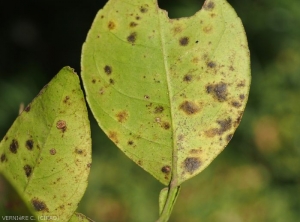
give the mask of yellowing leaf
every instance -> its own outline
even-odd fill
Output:
[[[0,147],[0,171],[15,188],[27,205],[37,217],[44,216],[41,220],[46,218],[55,220],[68,221],[73,214],[87,186],[87,178],[90,170],[91,158],[91,142],[88,116],[82,91],[81,91],[78,77],[71,68],[67,67],[61,70],[54,78],[24,110],[15,121],[1,142]]]
[[[245,33],[241,22],[232,8],[225,0],[208,0],[204,3],[203,8],[192,17],[177,19],[169,19],[166,12],[160,9],[155,0],[140,0],[130,1],[110,0],[106,5],[97,15],[83,47],[82,62],[82,77],[89,105],[100,126],[111,140],[130,158],[164,184],[168,185],[172,179],[175,186],[201,172],[224,148],[230,140],[241,119],[247,101],[250,83],[249,53]]]

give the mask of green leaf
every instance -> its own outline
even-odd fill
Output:
[[[160,9],[155,0],[142,0],[128,1],[110,0],[103,9],[99,11],[88,34],[82,53],[82,77],[89,105],[100,126],[111,140],[130,158],[164,184],[168,185],[172,177],[173,188],[204,170],[229,142],[241,119],[247,101],[250,83],[250,77],[249,52],[245,33],[241,22],[232,8],[225,0],[208,0],[204,3],[203,8],[192,17],[177,19],[169,19],[166,12]]]
[[[31,211],[36,217],[43,216],[55,217],[62,221],[68,221],[74,212],[87,186],[87,178],[90,170],[91,158],[91,143],[89,122],[83,94],[80,86],[78,77],[71,68],[65,67],[57,74],[49,84],[44,87],[38,95],[24,110],[15,121],[1,142],[0,147],[0,171],[15,188]]]
[[[92,222],[94,221],[84,215],[80,213],[75,212],[69,221],[70,222]]]

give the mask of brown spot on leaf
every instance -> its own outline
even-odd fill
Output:
[[[243,100],[245,99],[245,95],[244,94],[240,94],[239,97],[242,101]]]
[[[145,100],[146,99],[147,99],[151,98],[147,95],[144,95]]]
[[[167,130],[168,129],[170,128],[170,123],[166,122],[164,122],[161,124],[163,128]]]
[[[51,150],[49,151],[51,155],[55,155],[56,153],[56,149],[55,148],[51,148],[53,149],[49,149]]]
[[[207,1],[209,2],[206,2],[203,6],[204,9],[209,11],[214,9],[215,5],[216,4],[212,1]]]
[[[142,160],[138,160],[137,164],[138,162],[138,165],[142,166],[143,163]]]
[[[237,87],[244,87],[245,85],[245,81],[241,81],[241,82],[237,84]]]
[[[63,101],[64,103],[68,103],[68,102],[70,98],[69,96],[66,96]]]
[[[94,85],[96,83],[96,79],[93,79],[92,82]]]
[[[213,30],[213,27],[210,25],[206,26],[203,28],[203,30],[204,32],[208,34],[209,33]]]
[[[15,154],[17,153],[17,150],[19,147],[18,141],[15,139],[13,139],[10,145],[10,151]]]
[[[24,110],[27,112],[29,112],[31,108],[31,107],[30,103]]]
[[[206,86],[206,89],[207,93],[212,94],[214,98],[221,102],[225,101],[227,98],[227,84],[222,82],[219,83],[214,85],[212,84]]]
[[[234,101],[230,104],[233,106],[236,108],[242,107],[241,106],[242,104],[236,101]]]
[[[134,144],[135,143],[131,140],[129,140],[128,142],[128,146],[129,144],[130,146]]]
[[[127,41],[133,44],[134,43],[135,43],[137,37],[137,33],[135,32],[131,33],[127,38]]]
[[[213,137],[218,134],[219,130],[216,128],[212,128],[210,129],[206,131],[205,130],[205,135],[210,138]]]
[[[202,153],[202,149],[193,149],[188,152],[191,154],[198,154]]]
[[[4,153],[2,154],[0,159],[2,163],[5,161],[7,161],[6,155]]]
[[[83,154],[83,150],[78,148],[76,148],[75,150],[75,154],[76,153],[80,155]]]
[[[207,67],[211,68],[215,68],[216,67],[216,63],[212,61],[210,61],[207,63]]]
[[[31,151],[33,149],[34,141],[30,139],[31,140],[27,140],[25,144],[26,148]]]
[[[109,21],[108,26],[109,30],[113,30],[116,26],[114,22],[113,21]]]
[[[234,123],[234,125],[236,128],[239,124],[242,118],[243,114],[243,112],[240,112],[238,117]]]
[[[142,6],[141,5],[140,10],[142,13],[146,13],[148,11],[148,7],[147,9],[148,5],[144,5],[146,6]]]
[[[125,111],[121,111],[116,114],[116,116],[118,120],[118,122],[123,123],[126,121],[128,117],[128,113],[124,110]]]
[[[33,198],[32,201],[31,200],[33,206],[36,211],[44,211],[48,212],[49,211],[45,203],[37,198]]]
[[[108,75],[110,75],[112,72],[112,67],[107,65],[104,67],[105,74],[106,73]]]
[[[221,134],[228,130],[232,127],[232,122],[231,118],[229,118],[222,120],[218,120],[217,123],[218,123],[220,127],[219,132],[219,134]]]
[[[91,163],[88,163],[87,166],[89,169],[91,167]]]
[[[190,74],[186,74],[183,78],[183,81],[187,82],[191,82],[192,81],[192,77],[194,77]]]
[[[233,135],[234,134],[230,134],[226,136],[226,141],[228,142],[232,139]]]
[[[130,27],[136,27],[138,24],[134,22],[131,22],[130,25]]]
[[[154,113],[159,114],[157,113],[162,113],[164,110],[163,106],[157,106],[156,108],[155,106],[155,110]]]
[[[66,122],[64,120],[61,120],[57,121],[56,125],[57,129],[62,130],[60,131],[65,132],[67,128]]]
[[[190,173],[192,173],[198,169],[201,165],[201,163],[199,159],[195,157],[189,157],[187,158],[186,158],[183,164],[186,171]]]
[[[177,26],[173,29],[174,33],[174,34],[178,34],[178,33],[182,32],[182,28],[179,26]]]
[[[113,131],[110,131],[108,134],[108,136],[113,142],[118,143],[119,141],[118,140],[118,136],[117,132]]]
[[[23,168],[27,177],[29,177],[31,175],[32,171],[32,167],[29,165],[25,165]]]
[[[114,85],[113,84],[115,83],[113,79],[111,77],[109,80],[110,84]]]
[[[171,171],[171,167],[168,165],[164,166],[161,168],[161,170],[162,172],[166,174],[169,174]]]
[[[136,16],[136,20],[140,20],[142,18],[140,16]]]
[[[189,41],[189,38],[187,37],[182,37],[181,39],[180,37],[179,43],[181,46],[185,46],[188,45]]]
[[[195,113],[199,112],[200,108],[198,105],[193,102],[189,101],[184,101],[180,106],[179,108],[185,112],[186,114],[190,115],[197,114]]]

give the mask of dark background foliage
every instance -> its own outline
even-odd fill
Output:
[[[184,184],[170,221],[186,222],[213,221],[219,222],[260,221],[284,222],[300,220],[300,177],[300,68],[299,64],[300,60],[300,1],[292,0],[229,0],[244,23],[251,53],[252,83],[249,100],[242,122],[229,145],[204,172]],[[81,48],[94,17],[99,9],[103,7],[106,1],[96,1],[14,0],[0,3],[0,138],[3,137],[16,117],[21,103],[28,104],[45,84],[64,66],[71,66],[80,74],[80,62]],[[93,163],[87,191],[80,204],[78,210],[96,221],[112,222],[133,221],[156,221],[158,214],[158,195],[162,185],[128,159],[109,141],[96,124],[91,114],[93,145]],[[171,18],[193,15],[203,5],[203,0],[159,0],[160,7],[168,10]],[[4,184],[0,179],[0,205],[4,200]]]

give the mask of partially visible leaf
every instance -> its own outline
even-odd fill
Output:
[[[90,170],[91,158],[91,143],[89,122],[83,94],[81,90],[78,77],[71,68],[65,66],[53,79],[24,110],[15,121],[1,142],[0,147],[0,171],[15,188],[35,216],[50,216],[59,218],[62,221],[68,221],[74,212],[87,186],[87,178]]]
[[[94,221],[84,215],[80,213],[75,212],[69,221],[70,222],[92,222]]]
[[[206,168],[217,155],[221,152],[231,139],[241,119],[247,101],[250,83],[249,51],[243,26],[235,12],[225,0],[208,0],[204,2],[203,8],[192,17],[179,19],[169,19],[166,12],[158,8],[157,0],[140,0],[130,1],[110,0],[103,9],[99,11],[90,30],[83,48],[82,59],[82,77],[87,96],[87,100],[96,119],[101,127],[110,139],[130,158],[164,184],[168,185],[172,177],[173,187],[194,176]]]

